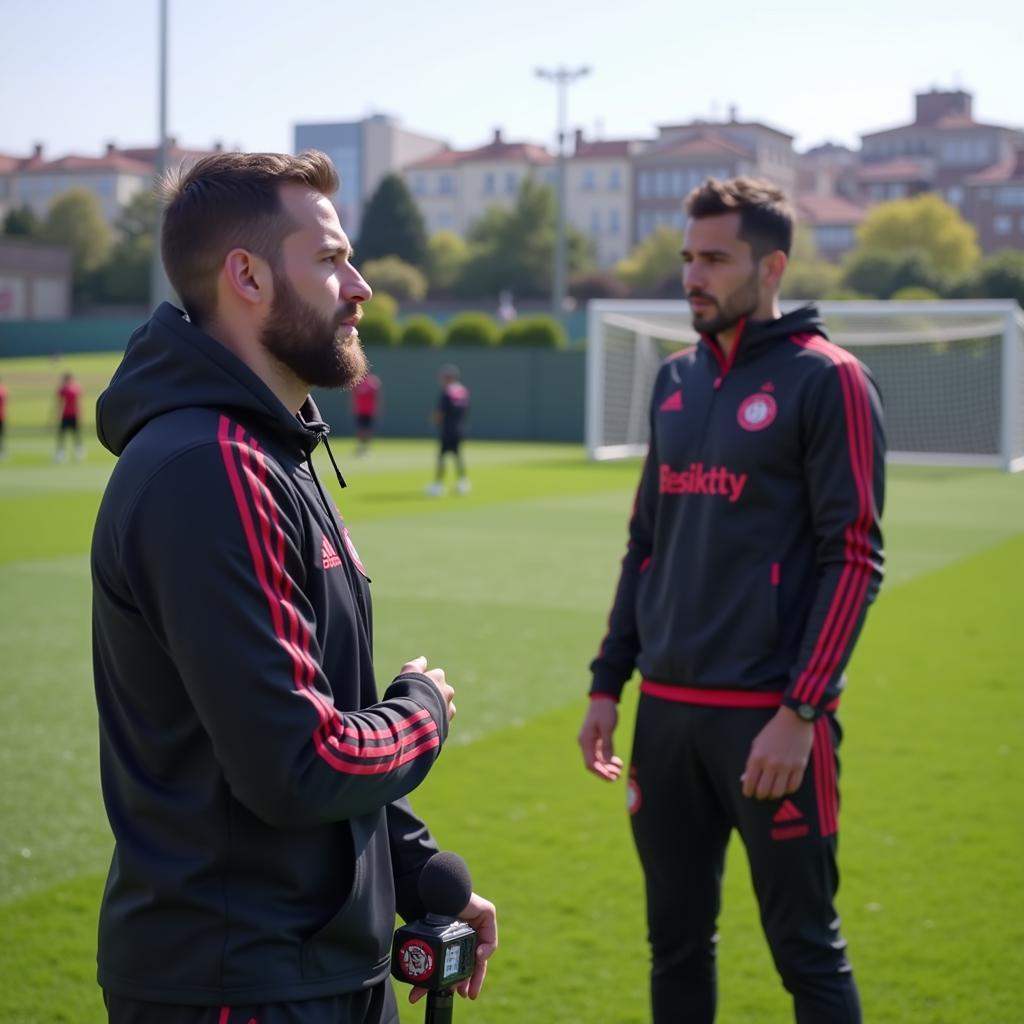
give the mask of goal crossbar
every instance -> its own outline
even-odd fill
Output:
[[[1024,470],[1024,310],[1013,300],[942,300],[934,301],[828,301],[816,303],[831,340],[857,354],[871,369],[886,400],[887,419],[892,419],[895,438],[889,456],[891,462],[930,465],[999,467],[1012,472]],[[592,459],[612,459],[641,455],[646,451],[648,405],[656,369],[670,352],[697,341],[687,302],[680,300],[595,300],[588,305],[588,325],[585,438]],[[784,313],[806,303],[782,303]]]

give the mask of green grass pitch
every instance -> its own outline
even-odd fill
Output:
[[[482,999],[455,1011],[466,1024],[641,1022],[647,1019],[642,882],[630,841],[622,785],[606,785],[583,772],[575,743],[587,682],[586,666],[604,629],[638,468],[637,463],[587,464],[580,447],[470,443],[467,452],[475,490],[467,497],[426,498],[434,450],[425,442],[380,442],[368,458],[353,459],[350,438],[334,445],[351,486],[340,492],[326,462],[321,465],[374,582],[378,673],[385,681],[407,658],[423,653],[446,668],[459,696],[452,741],[413,800],[444,846],[464,854],[478,888],[500,907],[501,941]],[[1006,1024],[1022,1020],[1019,980],[1024,973],[1024,786],[1020,766],[1024,748],[1024,478],[979,471],[892,469],[885,523],[890,573],[854,659],[841,715],[844,726],[840,908],[868,1019],[876,1024]],[[113,460],[91,439],[84,464],[52,464],[48,420],[58,373],[70,365],[86,385],[86,415],[113,364],[108,356],[63,361],[0,361],[0,375],[11,389],[8,459],[0,465],[0,1017],[3,1024],[93,1024],[104,1019],[94,975],[95,918],[111,843],[99,793],[89,639],[88,544],[98,499]],[[727,872],[720,946],[721,1024],[772,1024],[792,1019],[761,935],[742,852],[734,842]],[[628,755],[633,693],[623,704],[619,751]],[[422,1020],[422,1004],[402,1011],[405,1024]]]

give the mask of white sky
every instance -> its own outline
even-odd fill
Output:
[[[532,74],[536,66],[589,65],[593,73],[569,89],[569,125],[601,137],[653,137],[657,125],[724,115],[734,103],[741,119],[763,121],[794,134],[800,150],[828,139],[856,146],[859,133],[910,121],[914,91],[961,86],[974,94],[977,119],[1024,127],[1024,5],[1018,0],[956,0],[746,0],[698,5],[681,0],[588,0],[519,0],[513,5],[474,0],[387,0],[358,4],[312,0],[170,0],[169,129],[184,145],[289,150],[296,121],[353,121],[374,112],[394,114],[404,127],[444,138],[459,148],[484,144],[499,125],[508,139],[553,144],[556,117],[555,88]],[[41,141],[48,155],[99,154],[108,140],[124,146],[151,144],[157,133],[157,0],[0,0],[0,153],[23,155]]]

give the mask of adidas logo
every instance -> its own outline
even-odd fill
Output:
[[[804,817],[799,810],[790,800],[785,799],[773,818],[773,823],[787,823],[800,820]]]
[[[681,390],[677,390],[663,401],[659,407],[659,411],[681,411],[683,408],[683,398]]]
[[[810,829],[801,812],[790,800],[785,799],[773,817],[773,823],[777,826],[771,829],[771,839],[778,841],[800,838],[809,834]]]
[[[325,534],[322,540],[321,554],[322,556],[322,565],[325,570],[341,565],[341,559]]]

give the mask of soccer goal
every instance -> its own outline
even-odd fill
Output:
[[[871,371],[883,395],[890,462],[959,466],[1000,467],[1009,471],[1024,471],[1024,311],[1012,300],[942,301],[826,301],[818,304],[830,340],[854,353]],[[648,402],[659,365],[670,353],[697,340],[686,301],[598,300],[589,303],[588,322],[585,438],[591,459],[612,459],[644,454],[648,439]],[[803,303],[782,303],[785,312]]]

